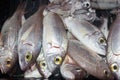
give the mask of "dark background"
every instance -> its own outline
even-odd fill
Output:
[[[1,28],[5,20],[11,16],[12,16],[12,15],[16,9],[20,1],[21,0],[0,0],[0,31],[1,29]],[[27,13],[25,15],[26,19],[27,18],[33,14],[33,13],[37,11],[39,5],[44,4],[48,4],[48,0],[25,0],[27,3],[26,9]]]

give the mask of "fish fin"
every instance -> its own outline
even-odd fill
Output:
[[[33,30],[34,26],[33,24],[30,28],[29,26],[29,29],[26,30],[26,33],[25,31],[21,38],[21,41],[25,41],[29,35],[32,30]]]
[[[15,14],[22,14],[23,16],[25,9],[26,5],[26,1],[22,0],[21,0],[16,10]]]

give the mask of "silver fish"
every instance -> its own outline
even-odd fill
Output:
[[[108,46],[107,55],[107,59],[109,66],[111,70],[114,74],[117,79],[120,80],[120,60],[119,62],[120,58],[120,14],[117,15],[119,16],[117,16],[115,21],[112,23],[110,31],[108,37]]]
[[[101,58],[103,57],[101,57],[94,52],[83,45],[78,41],[74,40],[69,40],[68,45],[68,54],[80,67],[86,71],[88,71],[86,72],[100,79],[107,80],[107,79],[109,80],[113,80],[113,77],[111,72],[109,68],[108,67],[107,63]]]
[[[44,18],[43,23],[44,28],[43,26],[43,48],[45,60],[48,66],[48,70],[49,68],[50,72],[53,72],[56,68],[60,66],[64,59],[67,49],[67,41],[68,43],[67,37],[67,33],[66,33],[64,25],[60,17],[56,13],[50,12],[47,14],[46,15]]]
[[[46,78],[46,79],[52,75],[52,74],[49,70],[47,65],[43,54],[44,54],[43,51],[43,49],[41,49],[41,51],[36,61],[36,64],[38,69],[42,76],[42,77]]]
[[[16,62],[18,57],[17,56],[18,51],[17,51],[18,35],[19,29],[21,28],[22,22],[22,16],[24,13],[25,6],[25,2],[21,2],[18,6],[14,14],[10,18],[6,20],[2,28],[1,33],[2,35],[1,40],[3,41],[0,46],[1,46],[0,51],[0,69],[3,74],[6,73],[7,73],[12,69]]]
[[[107,47],[106,39],[102,32],[96,27],[88,22],[84,20],[78,19],[71,17],[67,17],[69,18],[65,18],[64,21],[69,31],[83,44],[87,47],[94,51],[98,54],[103,55],[105,56],[106,54],[106,45]]]
[[[19,32],[19,37],[18,50],[19,62],[21,70],[25,71],[28,68],[34,64],[38,56],[41,49],[42,42],[43,28],[43,24],[42,26],[43,22],[43,16],[42,14],[45,7],[46,6],[40,6],[39,10],[25,21],[25,22],[22,26],[22,27]]]
[[[25,71],[24,76],[26,78],[41,78],[42,76],[39,72],[36,66],[36,64],[35,64],[30,68],[32,69],[27,69],[29,70]]]
[[[86,73],[86,72],[80,68],[76,62],[72,59],[71,60],[70,56],[66,55],[66,56],[60,68],[61,73],[64,78],[68,80],[83,80],[84,77],[85,79]]]

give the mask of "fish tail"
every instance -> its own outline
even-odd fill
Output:
[[[25,14],[26,2],[25,0],[21,0],[16,10],[15,14],[17,14],[24,15]]]
[[[39,13],[43,13],[43,12],[47,5],[43,4],[41,5],[39,5],[38,11]]]

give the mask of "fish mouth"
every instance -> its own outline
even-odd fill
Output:
[[[98,54],[100,57],[105,58],[106,58],[107,55],[104,55]]]

